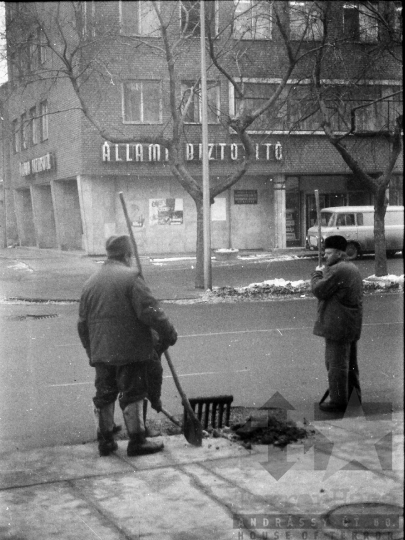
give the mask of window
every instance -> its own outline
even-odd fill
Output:
[[[271,39],[272,26],[271,22],[272,6],[270,2],[259,0],[234,0],[235,11],[234,12],[234,26],[233,33],[235,38],[240,39],[258,40]]]
[[[21,116],[21,148],[23,149],[27,149],[28,147],[28,128],[27,115],[28,114],[24,113]]]
[[[357,220],[357,225],[359,226],[363,226],[364,221],[363,220],[363,215],[362,213],[358,213],[356,214]]]
[[[323,36],[323,26],[320,9],[316,2],[308,2],[290,1],[289,4],[290,30],[290,39],[295,40],[321,40]]]
[[[40,137],[41,141],[44,141],[48,139],[48,105],[47,100],[40,102]]]
[[[190,123],[201,123],[202,116],[201,101],[201,85],[194,89],[194,81],[183,81],[181,86],[182,90],[182,95],[181,108],[183,109],[187,103],[190,97],[190,94],[192,94],[190,102],[185,119],[185,122]],[[207,109],[208,123],[218,123],[219,119],[220,89],[219,83],[214,81],[207,81]]]
[[[181,29],[184,34],[196,37],[200,36],[200,2],[197,0],[183,0],[181,3]],[[206,32],[208,27],[210,28],[213,35],[216,33],[216,0],[204,0],[205,12],[205,20]]]
[[[45,34],[42,29],[39,29],[38,32],[39,52],[39,62],[41,65],[45,63],[47,59],[47,42]]]
[[[30,139],[31,145],[33,145],[38,144],[39,140],[38,133],[38,120],[36,112],[36,107],[32,107],[30,110]]]
[[[13,153],[18,153],[20,150],[20,141],[19,130],[18,121],[16,118],[12,123],[12,135]]]
[[[354,226],[355,222],[355,218],[354,214],[340,214],[337,216],[336,225],[337,227],[342,226]]]
[[[123,121],[130,123],[160,123],[162,116],[162,96],[161,81],[151,80],[144,80],[140,81],[130,81],[123,84]]]
[[[38,47],[36,42],[33,36],[32,35],[29,39],[28,48],[28,70],[30,71],[34,71],[37,69],[38,65]]]
[[[247,82],[243,84],[244,99],[235,98],[235,106],[236,112],[243,108],[247,110],[254,110],[263,105],[273,94],[277,87],[276,85],[264,82]],[[249,130],[282,130],[286,129],[287,112],[284,98],[280,98],[277,108],[271,108],[257,118],[249,128]]]
[[[160,37],[160,25],[159,20],[152,2],[148,1],[120,1],[121,32],[126,35],[140,35],[152,37]]]
[[[378,38],[378,20],[376,15],[368,8],[364,4],[360,8],[357,3],[353,2],[344,4],[343,15],[343,25],[345,36],[357,41],[370,42],[376,42]]]

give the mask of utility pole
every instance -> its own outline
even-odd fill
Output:
[[[207,105],[207,88],[206,65],[205,36],[205,11],[204,0],[200,0],[200,25],[201,73],[202,127],[202,165],[203,187],[203,215],[204,261],[204,286],[205,290],[212,288],[211,246],[210,217],[210,198],[209,175],[208,146],[208,128]]]

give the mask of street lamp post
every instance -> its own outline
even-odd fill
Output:
[[[202,115],[202,166],[203,188],[203,217],[204,261],[204,289],[212,289],[211,254],[210,221],[210,198],[209,175],[208,148],[208,130],[207,107],[207,86],[205,44],[205,11],[204,0],[200,0],[200,32],[201,54],[201,85]]]

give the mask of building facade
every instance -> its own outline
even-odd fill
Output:
[[[149,2],[81,2],[80,13],[68,11],[69,2],[63,2],[65,14],[79,37],[71,42],[100,47],[101,30],[108,29],[107,47],[103,52],[103,77],[91,73],[80,93],[94,123],[82,113],[78,94],[61,67],[63,56],[47,44],[51,38],[49,21],[53,3],[43,3],[33,17],[28,38],[20,40],[26,47],[15,47],[16,36],[25,33],[12,23],[35,3],[7,3],[7,30],[10,80],[8,84],[3,145],[3,178],[12,195],[7,198],[10,217],[8,239],[17,236],[19,245],[64,250],[82,250],[90,255],[104,253],[105,240],[111,235],[128,232],[118,194],[123,191],[140,254],[188,253],[196,250],[197,214],[194,200],[175,177],[170,164],[171,149],[158,141],[171,130],[170,89],[167,58],[156,52],[162,45],[157,17]],[[211,208],[211,248],[264,249],[304,246],[307,229],[314,224],[316,215],[314,190],[319,190],[321,207],[373,203],[372,195],[349,169],[312,116],[307,119],[298,106],[302,101],[298,91],[305,83],[301,73],[290,78],[288,98],[282,103],[283,115],[275,119],[265,114],[249,127],[255,154],[247,173],[234,185],[216,196]],[[214,14],[211,22],[219,36],[233,16],[234,20],[227,44],[234,38],[236,47],[249,47],[249,63],[241,68],[230,59],[226,67],[248,90],[247,104],[260,104],[284,76],[277,28],[260,2],[243,0],[205,3]],[[357,127],[363,126],[363,135],[353,135],[348,144],[370,175],[378,176],[384,169],[392,142],[386,133],[402,106],[402,75],[392,60],[381,70],[355,85],[354,96],[347,110],[362,106]],[[184,35],[185,26],[194,24],[192,36],[183,40],[176,62],[176,97],[179,108],[187,101],[188,107],[180,146],[187,171],[201,185],[202,171],[201,108],[199,89],[200,49],[195,2],[159,2],[159,9],[170,15],[170,36]],[[227,126],[224,117],[236,115],[240,104],[231,81],[221,71],[210,65],[208,73],[209,170],[212,186],[228,177],[243,160],[244,148],[238,135]],[[381,30],[348,12],[348,2],[333,2],[337,31],[357,32],[357,49],[372,47]],[[291,41],[302,28],[313,2],[282,2]],[[401,157],[395,165],[388,195],[391,204],[403,204]],[[332,72],[328,84],[345,89],[348,81]],[[321,37],[315,31],[308,43],[312,44]],[[362,57],[354,55],[352,73]],[[90,54],[83,46],[82,63]],[[385,129],[376,129],[377,122],[384,122]],[[384,2],[391,5],[395,16],[396,2]],[[116,136],[107,137],[103,126]],[[113,30],[120,37],[112,40]],[[110,81],[104,76],[111,71]]]

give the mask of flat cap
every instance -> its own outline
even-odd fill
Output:
[[[132,251],[130,239],[128,235],[123,235],[119,236],[112,236],[106,240],[106,250],[108,257],[120,257],[128,254],[132,254]]]
[[[336,249],[342,251],[346,251],[347,245],[347,241],[343,236],[339,235],[332,235],[334,236],[327,237],[325,240],[324,246],[325,248]]]

